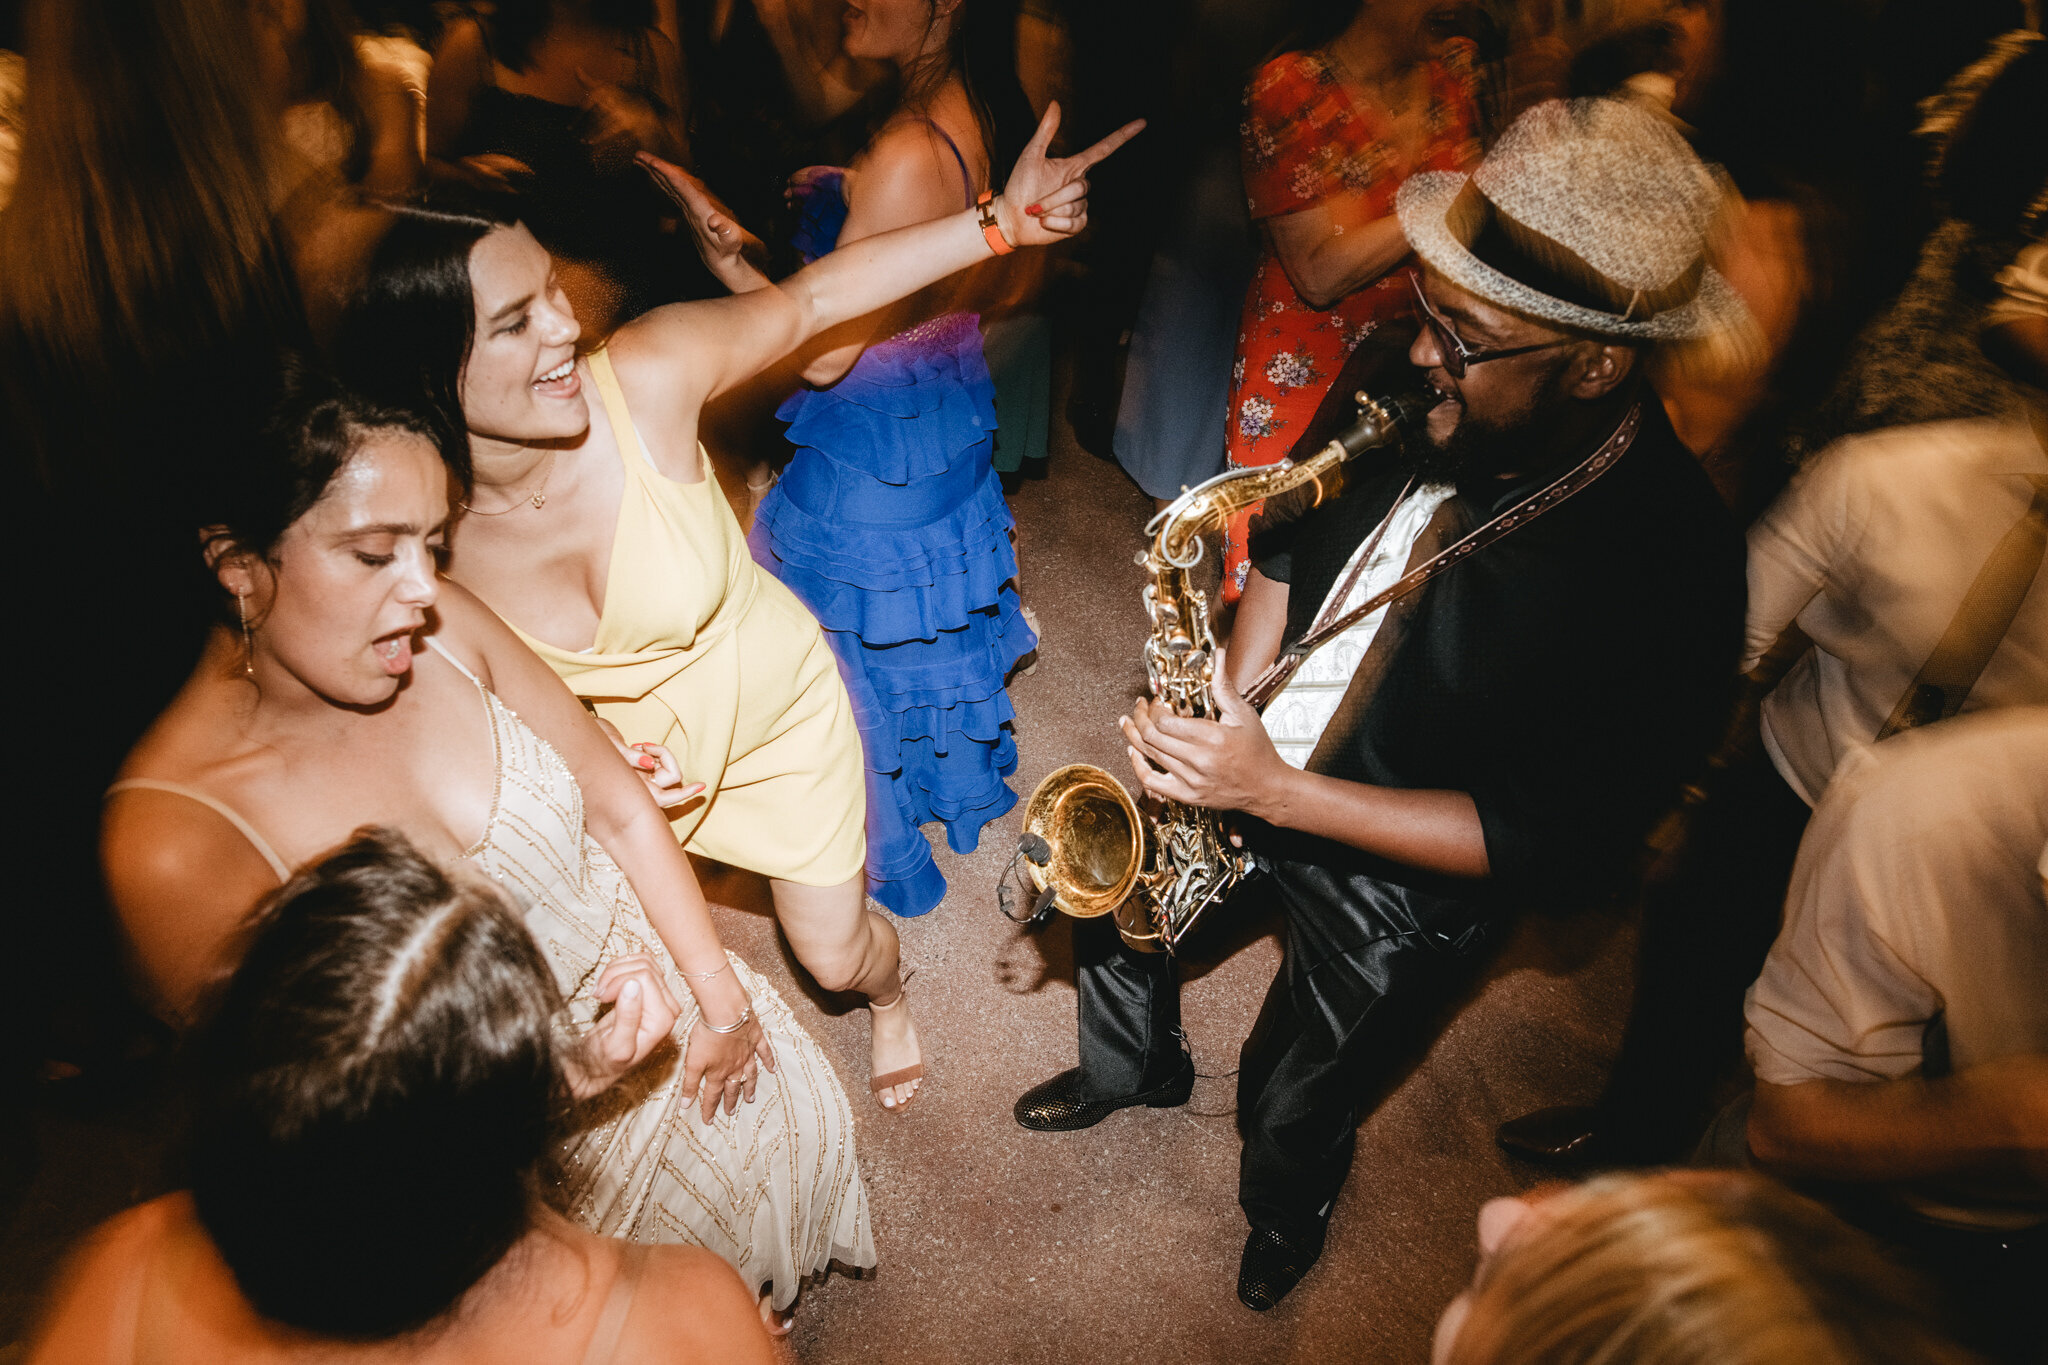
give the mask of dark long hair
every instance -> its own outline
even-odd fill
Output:
[[[904,104],[921,108],[950,73],[959,73],[988,154],[990,185],[999,188],[1034,132],[1036,121],[1017,76],[1016,32],[1017,0],[961,0],[944,57],[924,62],[904,72]],[[929,23],[937,23],[936,7],[926,0],[933,13]]]
[[[372,828],[283,887],[269,903],[254,941],[196,1044],[193,1060],[195,1119],[188,1165],[197,1213],[252,1306],[275,1321],[331,1337],[381,1339],[423,1326],[453,1306],[528,1230],[553,1126],[566,1098],[552,1031],[562,1002],[547,964],[519,917],[484,883],[452,880],[392,831]]]
[[[381,431],[403,431],[432,441],[451,475],[464,490],[468,487],[469,459],[466,437],[451,441],[439,413],[417,397],[411,403],[380,401],[348,388],[311,363],[289,356],[284,363],[281,393],[247,457],[238,461],[232,477],[218,479],[201,504],[202,526],[208,529],[208,553],[246,553],[269,559],[282,535],[317,503],[371,434]]]
[[[375,401],[401,406],[424,401],[444,428],[440,443],[446,456],[460,450],[460,467],[450,466],[466,488],[469,480],[467,424],[461,409],[461,378],[475,338],[475,304],[469,262],[472,250],[485,235],[519,221],[502,200],[464,189],[449,189],[412,203],[387,206],[393,220],[341,319],[332,350],[337,370],[352,387]]]

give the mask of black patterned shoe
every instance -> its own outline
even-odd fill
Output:
[[[1018,1124],[1035,1131],[1052,1132],[1073,1131],[1091,1127],[1116,1110],[1141,1104],[1153,1108],[1171,1108],[1188,1102],[1195,1074],[1192,1059],[1183,1055],[1180,1067],[1169,1080],[1159,1086],[1133,1094],[1105,1100],[1084,1098],[1081,1068],[1073,1068],[1028,1091],[1016,1102],[1013,1111]]]
[[[1241,1260],[1237,1289],[1238,1298],[1251,1310],[1263,1312],[1278,1304],[1303,1278],[1319,1258],[1321,1250],[1320,1241],[1311,1250],[1274,1231],[1253,1229],[1247,1238]]]

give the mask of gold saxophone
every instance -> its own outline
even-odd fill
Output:
[[[1058,769],[1037,786],[1026,803],[1021,843],[1031,879],[1059,910],[1082,919],[1113,913],[1124,941],[1143,951],[1174,951],[1205,909],[1220,900],[1254,868],[1251,854],[1231,846],[1221,812],[1162,800],[1156,817],[1143,814],[1119,779],[1099,767],[1077,763]],[[1152,626],[1143,653],[1151,694],[1181,715],[1215,717],[1212,683],[1215,646],[1207,598],[1188,577],[1203,553],[1202,535],[1222,528],[1240,509],[1313,482],[1318,502],[1341,486],[1342,463],[1365,450],[1398,440],[1438,400],[1434,394],[1415,393],[1375,399],[1358,392],[1358,419],[1309,459],[1223,473],[1184,493],[1146,525],[1153,542],[1137,559],[1152,575],[1143,595]],[[1246,697],[1256,707],[1270,699],[1253,689]]]

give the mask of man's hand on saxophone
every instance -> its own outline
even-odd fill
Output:
[[[1296,769],[1281,759],[1257,714],[1233,686],[1222,650],[1218,652],[1214,688],[1220,719],[1180,717],[1156,701],[1142,698],[1120,723],[1139,783],[1149,795],[1205,808],[1240,811],[1271,825],[1325,837],[1422,870],[1458,877],[1486,878],[1491,869],[1476,805],[1469,792],[1374,786]]]
[[[1148,795],[1192,806],[1245,813],[1278,824],[1267,812],[1286,807],[1281,791],[1299,772],[1283,762],[1256,712],[1231,683],[1222,649],[1216,655],[1212,691],[1220,715],[1216,720],[1179,716],[1157,699],[1141,698],[1120,722],[1137,780]]]

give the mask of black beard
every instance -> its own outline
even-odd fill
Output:
[[[1403,445],[1400,458],[1420,484],[1449,484],[1503,473],[1512,468],[1522,442],[1515,439],[1525,425],[1519,422],[1508,428],[1476,419],[1468,413],[1463,415],[1448,439],[1439,444],[1424,431]]]
[[[1546,424],[1543,418],[1565,400],[1558,385],[1568,362],[1562,356],[1550,368],[1522,410],[1497,420],[1481,420],[1462,407],[1460,419],[1447,440],[1438,443],[1428,435],[1426,427],[1403,446],[1402,457],[1421,483],[1475,483],[1524,470]]]

